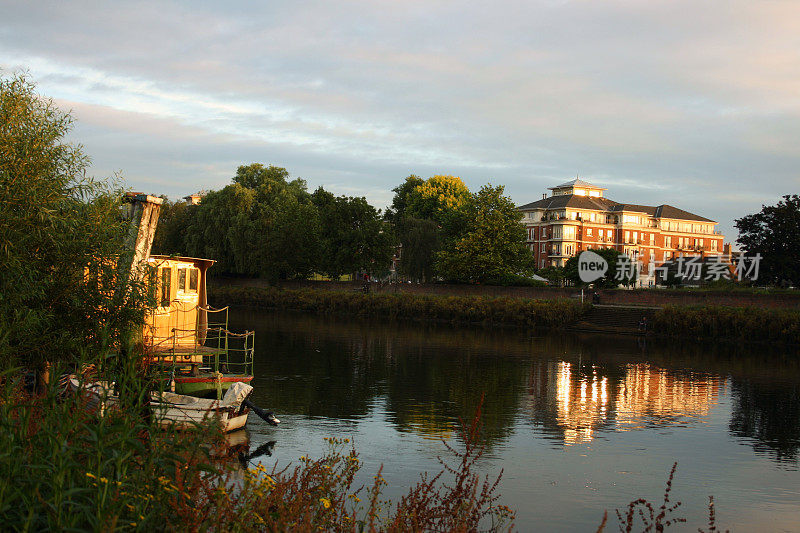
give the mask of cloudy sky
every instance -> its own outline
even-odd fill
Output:
[[[540,198],[546,188],[576,176],[608,188],[607,197],[631,203],[671,204],[719,221],[724,232],[734,238],[733,219],[800,190],[800,1],[601,1],[531,1],[457,2],[433,0],[305,2],[0,2],[0,66],[6,73],[26,70],[42,92],[73,112],[78,122],[72,135],[93,159],[94,176],[121,173],[130,188],[177,198],[200,189],[216,189],[228,184],[238,165],[255,162],[285,166],[294,175],[339,194],[364,196],[380,208],[391,202],[391,189],[409,175],[455,174],[474,190],[484,183],[502,184],[518,205]]]

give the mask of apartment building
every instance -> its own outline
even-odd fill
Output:
[[[611,247],[641,263],[640,280],[644,283],[653,283],[653,274],[649,267],[683,256],[707,257],[722,254],[724,237],[716,230],[717,222],[666,204],[655,206],[621,203],[603,196],[606,189],[577,178],[549,189],[552,195],[519,207],[523,215],[522,222],[527,230],[527,245],[535,255],[537,267],[563,266],[568,258],[584,250]]]

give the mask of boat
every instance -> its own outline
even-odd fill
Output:
[[[254,332],[235,333],[228,330],[228,307],[215,309],[207,305],[206,290],[207,271],[216,261],[200,258],[151,255],[147,260],[155,290],[157,305],[146,317],[143,336],[148,362],[161,368],[164,376],[176,393],[220,399],[233,384],[238,382],[249,383],[253,378]]]
[[[207,399],[164,391],[151,391],[149,406],[153,417],[161,428],[183,430],[195,427],[200,423],[216,419],[225,433],[244,428],[252,406],[248,399],[254,387],[242,382],[236,382],[229,387],[221,400]],[[119,397],[114,390],[114,383],[105,381],[83,381],[74,375],[70,375],[68,380],[70,388],[73,392],[85,394],[87,401],[87,409],[102,416],[119,403]],[[274,426],[281,422],[270,413],[266,413],[268,422]]]

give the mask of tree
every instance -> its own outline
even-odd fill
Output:
[[[591,251],[601,256],[608,264],[608,269],[604,275],[593,283],[596,288],[616,288],[619,284],[619,280],[616,279],[620,254],[619,251],[613,248],[601,248],[599,249],[592,249]],[[574,256],[569,258],[565,264],[563,271],[565,279],[569,280],[572,284],[579,287],[587,284],[583,283],[579,276],[578,265],[580,254]],[[626,281],[631,284],[636,277],[626,276]]]
[[[759,267],[759,279],[772,284],[800,282],[800,195],[786,195],[775,206],[762,206],[761,211],[735,220],[735,225],[739,232],[737,240],[749,258],[759,253],[762,257]]]
[[[416,188],[424,184],[426,181],[417,176],[412,174],[406,178],[403,183],[392,190],[395,194],[390,208],[385,212],[385,219],[390,222],[398,225],[402,219],[406,216],[406,211],[411,196],[414,192]]]
[[[208,193],[200,205],[191,207],[186,232],[186,253],[218,260],[217,272],[239,275],[260,276],[273,282],[282,279],[308,276],[313,270],[319,254],[319,216],[302,179],[287,181],[288,172],[278,167],[255,164],[239,167],[233,183],[221,190]]]
[[[190,218],[194,212],[192,206],[181,200],[171,202],[167,197],[162,195],[162,202],[157,228],[152,247],[152,255],[186,255],[186,235],[187,229],[191,222]]]
[[[119,215],[121,194],[106,181],[85,177],[89,161],[80,146],[66,143],[65,138],[74,123],[72,117],[58,109],[51,100],[36,95],[34,84],[24,76],[0,78],[0,273],[0,365],[36,365],[46,361],[76,361],[85,353],[95,356],[129,341],[131,333],[143,323],[146,298],[143,284],[128,283],[128,277],[118,273],[125,256],[123,241],[127,227]]]
[[[248,189],[256,189],[261,186],[265,186],[276,185],[281,186],[287,183],[290,176],[288,171],[284,168],[271,165],[267,167],[259,163],[255,163],[245,166],[239,166],[233,179],[233,183],[237,183]]]
[[[406,217],[400,222],[398,230],[398,238],[402,244],[400,261],[398,267],[401,274],[413,280],[424,282],[431,280],[435,272],[434,267],[436,256],[440,246],[440,233],[437,224],[431,220]]]
[[[321,248],[317,264],[320,271],[335,279],[344,274],[364,271],[374,274],[382,274],[388,270],[393,250],[393,240],[390,228],[382,219],[380,213],[362,197],[335,196],[321,187],[312,194],[312,199],[318,211],[321,222]]]
[[[484,185],[478,193],[470,195],[464,203],[448,215],[443,226],[445,239],[442,249],[437,255],[437,269],[446,279],[468,282],[489,282],[510,275],[527,275],[533,271],[533,256],[525,245],[525,230],[521,223],[521,215],[509,197],[503,196],[504,186]]]
[[[412,217],[435,220],[440,223],[449,212],[457,209],[464,205],[470,197],[470,191],[459,177],[447,175],[434,175],[423,183],[418,185],[408,194],[405,214]]]

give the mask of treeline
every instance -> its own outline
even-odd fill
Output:
[[[435,175],[427,180],[412,175],[396,188],[392,206],[384,213],[370,205],[363,197],[336,196],[321,187],[309,194],[305,180],[291,178],[285,168],[253,164],[239,167],[230,185],[205,195],[199,205],[187,205],[183,202],[164,202],[153,253],[207,257],[217,260],[215,271],[222,274],[261,277],[271,281],[306,278],[318,273],[337,280],[341,275],[363,273],[382,279],[389,275],[393,257],[399,254],[398,271],[403,278],[418,281],[442,280],[459,282],[512,283],[525,282],[533,267],[532,255],[525,246],[525,234],[513,202],[503,194],[503,187],[485,186],[476,193],[470,192],[459,177]]]
[[[239,167],[231,184],[220,190],[207,193],[199,205],[165,202],[154,244],[154,253],[186,255],[216,259],[216,273],[262,277],[270,280],[304,278],[314,273],[324,274],[335,279],[344,274],[365,272],[382,275],[388,272],[394,248],[391,227],[381,218],[381,213],[360,197],[335,196],[321,187],[309,194],[304,179],[290,180],[288,170],[278,167],[252,164]]]

